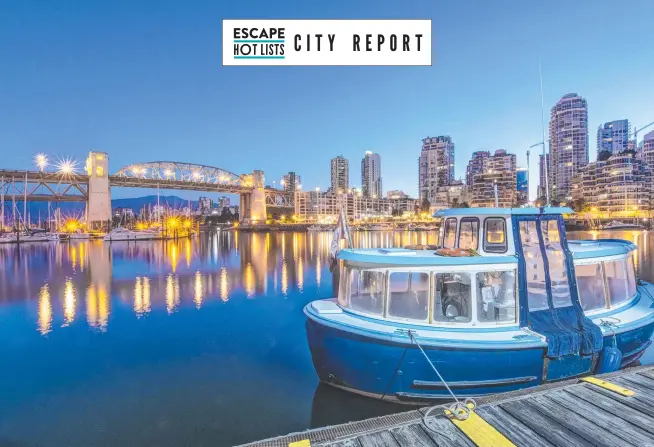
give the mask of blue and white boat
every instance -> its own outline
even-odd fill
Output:
[[[480,208],[442,210],[433,215],[441,220],[439,248],[343,249],[338,252],[339,278],[338,298],[314,301],[305,307],[307,335],[315,369],[322,382],[362,395],[390,401],[417,404],[450,397],[444,382],[461,398],[505,392],[584,375],[616,370],[637,360],[649,345],[654,328],[654,285],[636,279],[633,256],[637,246],[621,240],[571,241],[566,240],[563,214],[574,212],[568,208],[528,208],[512,209]],[[441,382],[431,365],[444,377]]]

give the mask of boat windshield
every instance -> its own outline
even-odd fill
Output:
[[[584,312],[592,312],[616,308],[636,297],[637,293],[637,283],[632,253],[625,258],[608,260],[604,261],[600,259],[594,260],[588,260],[574,264],[580,303]]]
[[[460,324],[467,325],[516,323],[516,272],[515,268],[503,270],[490,270],[481,264],[477,270],[453,272],[430,271],[427,267],[411,271],[396,269],[365,269],[344,265],[341,271],[342,279],[340,283],[338,302],[340,306],[352,311],[391,320],[400,320],[423,324],[444,325]]]

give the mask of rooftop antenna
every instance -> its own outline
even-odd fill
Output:
[[[544,170],[545,184],[546,202],[546,206],[550,206],[550,193],[549,189],[548,168],[547,158],[545,144],[546,139],[545,138],[544,111],[543,81],[542,74],[542,64],[539,56],[539,67],[540,83],[541,105],[541,116],[542,134],[543,156]]]

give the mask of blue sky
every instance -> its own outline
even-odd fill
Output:
[[[591,156],[594,160],[596,127],[605,121],[628,118],[638,127],[654,120],[654,2],[650,0],[609,1],[601,0],[526,2],[518,0],[332,1],[146,1],[142,0],[50,1],[5,0],[0,3],[0,146],[2,167],[28,168],[34,153],[44,151],[53,158],[66,155],[82,160],[92,147],[109,152],[111,172],[129,163],[159,160],[170,160],[208,164],[242,174],[263,168],[269,184],[291,169],[301,174],[305,188],[329,186],[329,158],[342,154],[350,159],[351,184],[360,185],[360,160],[367,149],[381,154],[384,189],[402,189],[414,196],[417,191],[417,161],[422,137],[449,134],[456,143],[456,176],[462,176],[472,151],[503,148],[518,155],[518,165],[526,166],[526,147],[541,140],[538,58],[542,58],[546,112],[564,94],[575,91],[588,99]],[[433,67],[221,67],[221,20],[225,18],[431,18],[433,22]],[[537,156],[532,154],[532,197],[537,183]],[[134,191],[116,190],[115,195],[134,195]]]

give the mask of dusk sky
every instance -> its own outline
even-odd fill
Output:
[[[35,152],[45,152],[52,158],[69,155],[82,163],[90,148],[109,152],[111,173],[130,163],[164,160],[198,163],[220,167],[239,174],[263,168],[269,185],[291,169],[302,176],[304,188],[329,187],[329,159],[340,154],[350,159],[350,184],[360,185],[360,161],[367,149],[381,154],[384,191],[399,188],[416,197],[421,138],[449,134],[456,144],[456,177],[462,177],[472,151],[502,148],[518,155],[518,166],[527,166],[526,147],[542,140],[538,61],[542,57],[546,121],[551,107],[564,93],[577,92],[588,100],[590,157],[595,160],[597,126],[606,121],[627,118],[638,128],[654,120],[654,0],[610,1],[606,0],[490,1],[274,1],[65,1],[2,0],[0,6],[0,168],[30,168]],[[432,18],[433,63],[432,67],[221,67],[221,20],[227,18]],[[531,160],[531,196],[536,194],[539,148],[534,148]],[[137,195],[131,190],[114,190],[114,196]]]

